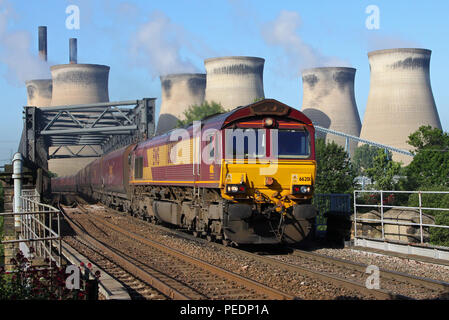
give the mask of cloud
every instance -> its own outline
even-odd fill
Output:
[[[153,77],[171,73],[191,73],[200,72],[189,57],[205,58],[201,55],[203,45],[190,34],[181,26],[173,23],[165,13],[157,11],[152,13],[149,20],[138,27],[137,31],[131,36],[130,54],[137,64],[146,67]]]
[[[26,80],[51,78],[48,63],[41,60],[38,56],[31,53],[30,47],[32,42],[30,33],[25,31],[9,30],[9,25],[15,18],[15,13],[9,2],[5,1],[0,1],[0,63],[7,66],[6,76],[7,80],[13,85],[22,86]]]
[[[268,45],[281,48],[283,52],[282,60],[280,66],[291,76],[298,76],[302,69],[315,67],[338,66],[349,66],[348,63],[338,58],[324,55],[320,51],[305,43],[298,33],[301,25],[301,20],[300,15],[296,12],[282,10],[277,18],[263,25],[261,31],[263,39]]]

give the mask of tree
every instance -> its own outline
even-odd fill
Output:
[[[415,190],[421,186],[442,186],[449,187],[449,134],[437,128],[433,128],[430,126],[421,126],[418,130],[409,136],[408,144],[416,148],[411,152],[415,155],[412,161],[407,168],[408,186],[411,190]]]
[[[193,122],[193,121],[197,121],[201,120],[206,117],[211,115],[225,112],[224,108],[219,103],[213,102],[205,102],[200,105],[195,105],[191,106],[184,112],[185,120],[178,120],[178,126],[183,126]]]
[[[333,142],[326,144],[323,139],[317,139],[316,142],[317,176],[316,189],[316,193],[349,193],[353,191],[354,185],[354,179],[356,175],[348,155],[342,147]]]
[[[373,161],[372,167],[366,169],[366,175],[374,181],[374,188],[378,190],[396,190],[398,186],[398,181],[396,181],[395,176],[398,176],[401,172],[401,164],[392,160],[392,156],[391,152],[386,152],[382,149],[378,149],[377,154]]]
[[[367,145],[369,144],[365,144],[355,149],[354,156],[352,157],[352,161],[354,168],[354,169],[358,175],[361,175],[365,173],[366,169],[371,168],[373,167],[374,159],[377,155],[378,149],[378,147]]]

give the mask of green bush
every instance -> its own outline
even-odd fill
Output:
[[[316,143],[317,175],[316,180],[315,193],[352,193],[354,189],[355,172],[348,156],[343,147],[339,146],[335,142],[327,143],[322,139],[317,139]]]
[[[0,267],[0,300],[86,300],[86,294],[89,290],[89,285],[92,285],[92,282],[82,281],[80,290],[69,290],[66,286],[66,280],[69,275],[65,273],[65,268],[59,268],[53,261],[50,268],[39,269],[30,265],[28,259],[24,257],[23,253],[19,251],[14,259],[10,259],[13,266],[12,272],[6,272],[3,267]],[[97,279],[101,276],[98,270],[95,276]],[[31,246],[30,252],[34,252]]]
[[[181,127],[191,123],[194,121],[199,121],[206,117],[216,114],[225,112],[225,109],[219,103],[213,102],[205,102],[200,105],[193,105],[189,107],[186,111],[184,111],[185,120],[178,120],[178,127]]]
[[[445,208],[449,209],[449,194],[428,194],[424,193],[422,196],[422,207],[435,208]],[[449,246],[449,230],[442,228],[437,228],[433,227],[435,228],[430,228],[430,238],[431,244],[443,246]],[[449,211],[423,210],[423,213],[433,216],[435,219],[435,225],[445,225],[449,226]],[[426,187],[420,188],[420,191],[449,191],[449,187],[439,186],[430,186]],[[418,194],[411,194],[409,198],[409,206],[418,207],[419,205],[419,198]]]

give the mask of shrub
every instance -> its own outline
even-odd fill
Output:
[[[423,193],[422,196],[422,206],[430,208],[445,208],[449,209],[449,194],[431,194]],[[443,246],[449,246],[449,230],[444,228],[439,228],[432,227],[430,230],[430,238],[431,244]],[[449,211],[423,210],[423,213],[431,215],[435,218],[435,224],[440,225],[445,225],[449,226]],[[449,191],[449,187],[437,186],[420,187],[421,191]],[[419,198],[418,194],[411,194],[409,198],[409,206],[419,207]]]
[[[81,290],[67,289],[66,284],[66,280],[69,275],[65,273],[65,268],[58,268],[54,262],[50,263],[50,268],[39,269],[31,265],[20,250],[11,261],[14,269],[10,272],[6,272],[3,267],[0,267],[0,300],[29,300],[33,299],[46,300],[86,300],[86,293],[89,289],[87,279],[81,279]],[[98,279],[100,275],[98,272],[95,276]],[[32,247],[29,252],[33,252]]]

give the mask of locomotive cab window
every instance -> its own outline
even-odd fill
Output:
[[[139,179],[142,178],[143,178],[143,157],[136,157],[135,160],[134,173],[134,177]]]
[[[232,137],[232,150],[234,159],[253,159],[265,157],[266,153],[266,129],[247,129],[236,133],[238,134]],[[240,135],[237,133],[241,133]]]
[[[278,141],[278,156],[284,158],[306,158],[310,156],[310,138],[309,133],[306,129],[301,130],[297,129],[292,130],[286,129],[277,129]]]

